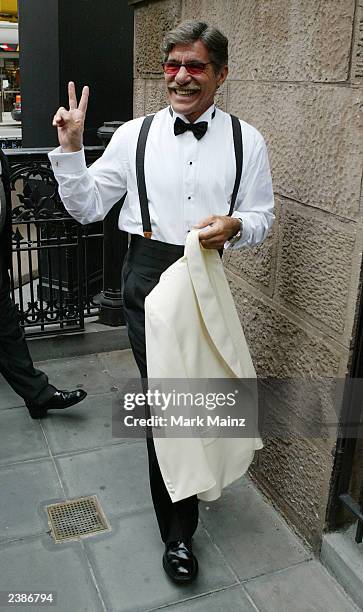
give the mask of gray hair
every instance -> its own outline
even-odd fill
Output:
[[[228,40],[220,30],[213,26],[211,26],[204,22],[193,20],[183,22],[172,30],[166,33],[162,42],[161,49],[164,55],[163,60],[167,60],[170,52],[175,45],[180,44],[188,44],[199,40],[204,43],[208,51],[212,63],[217,74],[222,68],[228,64]]]

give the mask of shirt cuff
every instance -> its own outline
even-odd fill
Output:
[[[82,174],[87,168],[85,159],[84,148],[79,151],[65,154],[60,146],[48,153],[48,155],[55,176],[59,175],[70,174],[76,175],[77,174]]]

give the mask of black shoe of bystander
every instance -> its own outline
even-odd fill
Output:
[[[87,395],[86,391],[79,389],[73,391],[61,390],[57,390],[51,398],[42,404],[34,404],[26,403],[28,409],[31,417],[34,419],[45,418],[47,415],[47,411],[53,409],[64,409],[74,405],[82,401]]]

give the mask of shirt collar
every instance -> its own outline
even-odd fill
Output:
[[[210,127],[212,119],[213,119],[216,113],[216,108],[214,102],[196,121],[196,122],[207,121],[208,123],[208,127]],[[178,117],[184,121],[184,122],[189,123],[189,120],[183,115],[174,111],[170,105],[169,107],[169,112],[172,118],[173,122],[174,122],[177,117]]]

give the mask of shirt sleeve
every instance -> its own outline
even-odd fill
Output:
[[[114,204],[120,200],[127,190],[127,150],[128,144],[126,124],[116,131],[102,156],[87,169],[84,150],[72,153],[64,153],[60,146],[48,154],[54,174],[59,186],[59,195],[65,207],[72,217],[83,224],[103,220]]]
[[[266,237],[275,219],[274,211],[274,199],[272,183],[267,150],[265,142],[261,134],[255,129],[255,136],[252,151],[248,160],[246,160],[246,166],[242,174],[241,184],[237,197],[235,209],[232,216],[241,220],[243,224],[243,228],[242,235],[239,241],[229,248],[239,248],[245,246],[254,246],[262,242]]]

